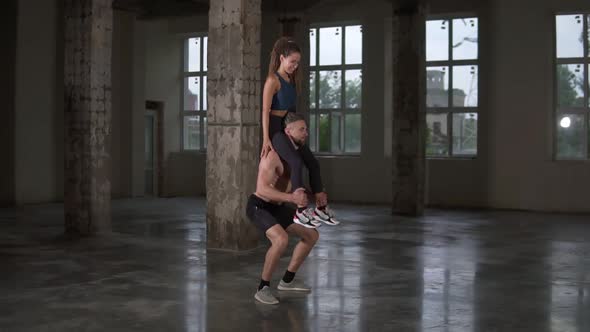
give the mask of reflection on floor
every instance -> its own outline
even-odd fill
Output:
[[[276,291],[281,303],[275,307],[258,304],[252,298],[260,276],[266,242],[262,241],[257,249],[246,252],[206,251],[205,201],[201,198],[139,199],[113,201],[114,235],[71,243],[59,236],[63,231],[62,205],[50,205],[0,210],[0,331],[421,331],[590,331],[590,216],[581,216],[511,212],[429,210],[424,218],[405,218],[390,215],[388,208],[372,206],[334,205],[344,223],[336,227],[322,226],[318,244],[297,275],[314,288],[311,294],[291,295]],[[284,257],[271,285],[275,288],[286,267],[289,257]]]

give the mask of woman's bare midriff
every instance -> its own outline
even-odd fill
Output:
[[[289,111],[283,110],[271,110],[270,113],[275,116],[284,117],[287,113]]]

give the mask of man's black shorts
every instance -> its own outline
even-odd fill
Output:
[[[295,222],[293,222],[293,217],[295,213],[295,209],[287,206],[266,202],[254,194],[252,194],[248,200],[246,213],[250,220],[260,229],[265,232],[274,225],[279,224],[285,229]]]

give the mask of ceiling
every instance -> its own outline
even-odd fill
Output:
[[[113,0],[113,8],[119,10],[135,12],[143,19],[179,16],[184,16],[207,13],[209,9],[209,0]],[[262,10],[273,12],[290,12],[304,10],[320,2],[322,0],[299,0],[295,1],[281,0],[262,0]],[[218,0],[210,0],[213,1],[220,1]]]

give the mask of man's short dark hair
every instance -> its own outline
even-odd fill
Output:
[[[293,112],[288,112],[284,119],[284,123],[286,127],[288,125],[291,123],[299,121],[305,121],[305,119],[303,115]]]

